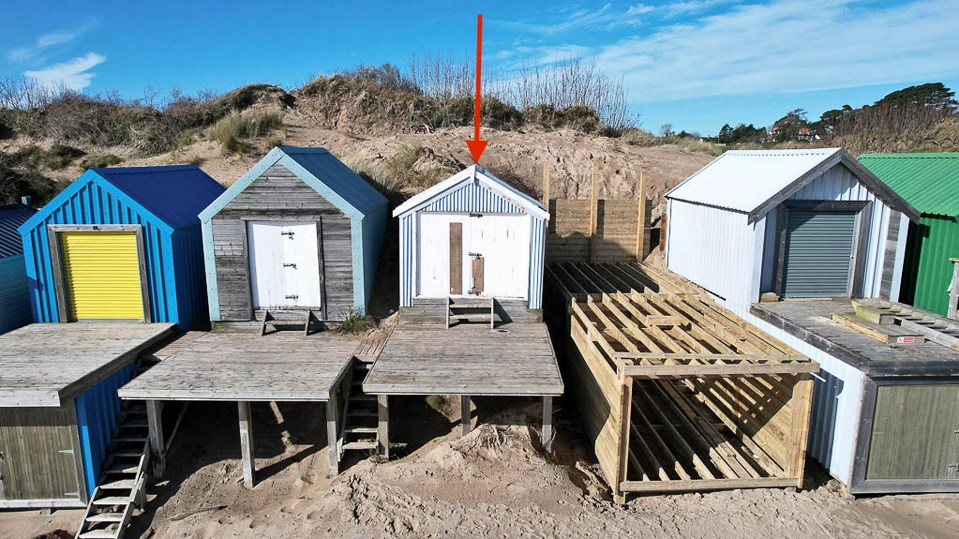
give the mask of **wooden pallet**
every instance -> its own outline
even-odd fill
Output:
[[[890,302],[879,299],[861,299],[852,302],[857,317],[882,327],[899,326],[904,331],[919,335],[930,341],[955,350],[959,350],[959,322],[899,303]]]
[[[628,492],[674,492],[757,487],[797,487],[802,484],[812,385],[809,374],[818,370],[817,364],[714,303],[707,295],[675,276],[634,263],[579,264],[565,263],[547,267],[548,283],[567,300],[572,373],[580,382],[573,390],[598,459],[619,503]]]

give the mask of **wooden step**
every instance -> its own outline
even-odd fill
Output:
[[[354,367],[353,365],[354,370],[363,371],[368,371],[372,369],[374,363],[362,362],[354,362]]]
[[[139,465],[138,464],[122,465],[117,465],[110,468],[105,471],[105,474],[112,475],[123,475],[136,474],[139,469]]]
[[[118,443],[143,443],[147,441],[148,437],[122,435],[114,439]]]
[[[127,421],[123,422],[118,425],[118,428],[123,429],[148,429],[149,427],[147,421],[138,419],[132,419],[132,418]]]
[[[131,479],[126,480],[122,479],[100,485],[100,489],[119,490],[132,490],[135,486],[135,481]]]
[[[91,530],[86,532],[80,533],[78,537],[82,539],[116,539],[119,534],[119,530],[110,530]]]
[[[130,501],[129,496],[125,497],[117,496],[109,496],[93,500],[93,505],[100,506],[123,506],[127,505]]]
[[[95,514],[87,516],[85,520],[89,522],[122,522],[123,518],[123,514],[114,512],[104,512],[106,513]]]
[[[117,457],[140,458],[143,454],[143,452],[123,451],[111,453],[112,456]]]
[[[450,320],[467,321],[479,321],[488,322],[491,317],[489,313],[476,313],[474,314],[451,314],[449,317]],[[493,317],[497,322],[499,317]]]
[[[350,401],[371,402],[377,401],[377,396],[373,395],[361,394],[355,394],[350,396]]]
[[[377,427],[347,427],[344,431],[344,433],[351,434],[376,434],[378,431]]]
[[[357,417],[378,417],[378,411],[354,410],[350,410],[349,415]]]
[[[377,443],[373,441],[355,441],[353,442],[348,442],[343,444],[343,450],[365,450],[376,449]]]

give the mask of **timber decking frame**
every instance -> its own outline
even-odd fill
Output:
[[[703,293],[674,275],[633,263],[582,264],[564,263],[547,266],[548,281],[566,301],[570,337],[570,373],[580,381],[575,392],[585,429],[617,502],[623,503],[628,492],[660,493],[758,487],[802,487],[812,387],[808,374],[819,370],[817,364],[718,306]]]

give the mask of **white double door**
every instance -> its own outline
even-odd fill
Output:
[[[506,298],[528,298],[530,251],[530,223],[527,215],[421,213],[418,217],[418,231],[419,237],[417,257],[418,289],[417,295],[421,297],[441,297],[473,294]]]
[[[249,248],[252,297],[254,309],[310,308],[321,308],[321,280],[317,222],[270,221],[249,221],[247,225],[247,237]]]

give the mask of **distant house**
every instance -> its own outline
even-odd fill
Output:
[[[203,227],[210,315],[213,321],[241,321],[262,320],[266,312],[310,311],[323,320],[341,321],[352,313],[365,313],[371,297],[388,218],[387,198],[324,148],[276,147],[200,214]]]
[[[32,319],[23,251],[23,244],[17,228],[35,213],[34,209],[18,204],[0,206],[0,334],[30,323]]]
[[[529,309],[541,309],[545,248],[544,240],[549,214],[539,202],[513,188],[478,165],[474,165],[416,195],[394,210],[393,215],[400,219],[400,307],[412,306],[415,298],[443,298],[461,296],[475,296],[522,300]]]
[[[176,323],[184,330],[207,321],[207,307],[199,213],[225,190],[222,186],[195,165],[90,169],[78,178],[20,227],[34,322],[65,322],[83,320],[132,320]]]
[[[859,157],[860,162],[904,198],[922,214],[919,222],[910,224],[900,296],[901,301],[944,316],[949,314],[949,288],[952,283],[954,265],[949,259],[959,258],[959,170],[959,153],[914,153],[910,154],[867,154]]]

